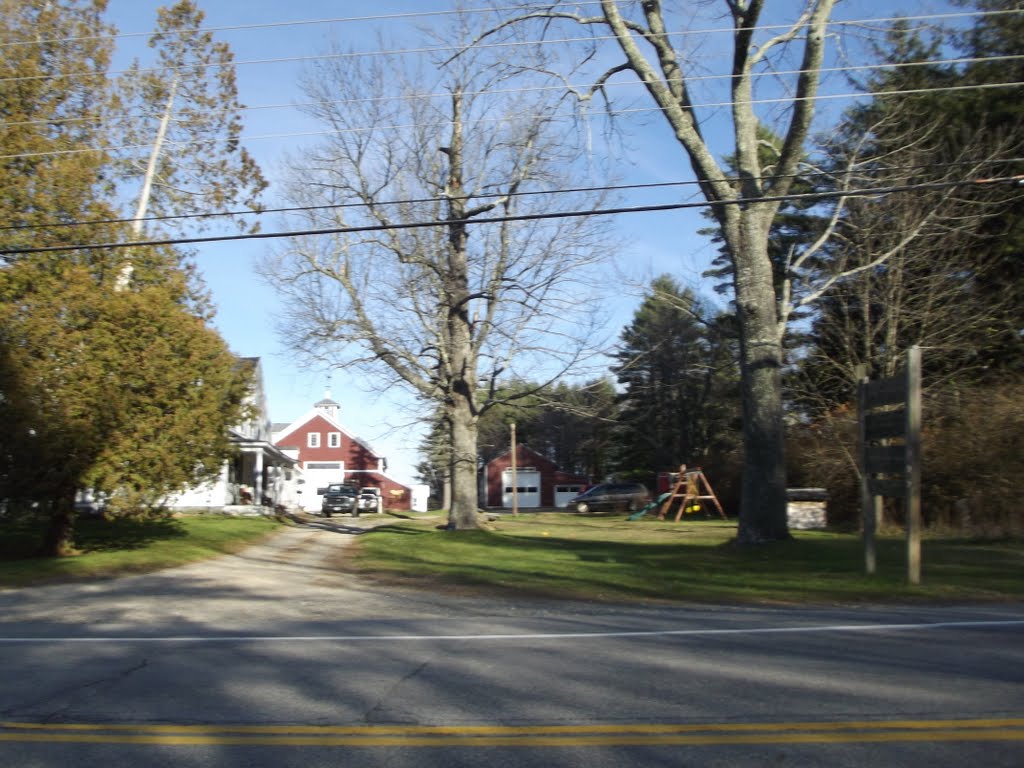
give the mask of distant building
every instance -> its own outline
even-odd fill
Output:
[[[582,492],[588,485],[586,479],[562,471],[552,462],[524,445],[516,445],[516,470],[512,470],[512,454],[511,450],[493,459],[486,465],[483,478],[485,505],[490,508],[511,508],[513,504],[513,488],[518,488],[518,507],[523,509],[543,507],[565,507],[570,499]]]
[[[273,441],[277,449],[295,459],[301,472],[302,483],[297,504],[309,512],[320,511],[321,499],[316,490],[332,482],[345,482],[361,487],[379,487],[385,509],[406,510],[413,509],[413,489],[400,483],[388,476],[386,459],[377,453],[366,443],[346,430],[339,421],[340,405],[327,396],[314,405],[313,409],[293,422],[273,425]]]
[[[296,461],[273,445],[270,419],[268,415],[260,358],[240,358],[239,364],[251,370],[251,386],[246,402],[252,409],[252,419],[229,428],[229,438],[235,449],[234,456],[226,462],[219,476],[213,480],[173,495],[166,503],[173,509],[201,509],[220,510],[233,507],[271,507],[283,503],[287,505],[293,483]]]

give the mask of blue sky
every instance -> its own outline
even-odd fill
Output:
[[[275,334],[275,314],[280,306],[275,290],[253,271],[267,246],[264,241],[240,241],[199,246],[196,262],[217,306],[216,326],[237,355],[261,357],[272,420],[283,423],[302,416],[328,389],[341,406],[341,423],[388,457],[391,474],[401,482],[412,482],[420,432],[414,425],[408,396],[399,390],[375,393],[372,380],[346,372],[325,373],[305,370]],[[297,134],[320,129],[290,105],[302,98],[297,83],[303,64],[286,59],[323,53],[333,38],[347,46],[374,48],[378,32],[400,44],[411,34],[411,25],[428,19],[379,19],[357,22],[301,25],[217,32],[217,38],[230,43],[237,59],[240,100],[251,109],[244,114],[246,143],[272,184],[264,199],[269,208],[286,204],[277,195],[274,183],[284,177],[284,153],[316,138]],[[715,253],[712,245],[695,231],[706,224],[695,210],[663,213],[639,213],[620,217],[614,224],[623,246],[615,262],[608,265],[608,285],[615,288],[608,300],[610,337],[614,337],[640,301],[643,284],[664,271],[708,295],[712,287],[699,276]],[[288,4],[273,0],[207,0],[199,3],[207,14],[207,26],[218,27],[430,11],[450,8],[450,0],[378,0],[374,2],[314,0]],[[692,179],[684,157],[660,123],[650,118],[647,125],[631,124],[628,140],[617,158],[621,180],[632,184]],[[145,37],[129,34],[151,32],[160,3],[152,0],[110,0],[108,19],[122,32],[115,70],[137,55],[146,64]],[[913,13],[948,10],[945,0],[851,0],[841,4],[836,16],[848,19],[875,18],[898,11]],[[687,200],[693,192],[684,189],[654,194],[631,193],[621,201],[627,206]],[[801,4],[796,0],[777,0],[769,4],[788,11]],[[715,60],[714,43],[706,43],[700,53]],[[263,231],[279,229],[282,221],[267,219]],[[836,77],[831,88],[846,88]],[[832,111],[840,108],[839,102],[827,104]]]

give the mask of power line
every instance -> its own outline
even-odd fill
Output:
[[[1024,86],[1024,81],[1000,82],[913,89],[897,89],[867,92],[853,92],[834,94],[819,94],[807,97],[788,96],[762,99],[753,99],[747,102],[722,101],[693,104],[691,109],[708,109],[732,107],[742,103],[754,106],[783,103],[787,104],[802,100],[825,101],[871,98],[882,96],[901,96],[934,93],[948,93]],[[429,127],[442,127],[450,125],[450,121],[441,120],[433,123],[391,124],[332,130],[316,130],[243,136],[242,141],[247,142],[294,138],[304,138],[353,134],[375,131],[390,131]],[[98,147],[86,147],[74,149],[0,155],[0,160],[5,160],[65,156],[101,152],[115,153],[150,148],[149,144]],[[644,107],[630,109],[587,112],[587,116],[610,117],[664,112],[660,107]],[[574,113],[570,115],[519,115],[518,119],[546,119],[576,120],[579,116]],[[495,118],[464,121],[476,126],[509,122],[507,118]]]
[[[1024,54],[1004,54],[999,56],[977,57],[960,57],[935,60],[823,67],[815,70],[823,75],[881,70],[895,70],[918,67],[928,67],[1005,62],[1024,59]],[[285,109],[298,109],[321,106],[341,106],[353,104],[370,104],[412,100],[426,100],[450,98],[450,92],[433,92],[420,94],[312,101],[283,104],[253,105],[209,111],[214,112],[249,112]],[[567,85],[531,86],[462,92],[464,96],[505,95],[559,91],[590,91],[597,83],[571,83]],[[98,114],[91,116],[66,118],[55,120],[40,119],[4,123],[10,127],[45,125],[50,126],[105,122],[105,116]],[[684,82],[691,83],[730,80],[733,76],[729,74],[691,75],[683,77],[666,79],[665,82]],[[753,79],[786,77],[804,74],[806,70],[783,70],[777,71],[752,73]],[[110,116],[110,120],[130,120],[147,119],[151,115],[141,114],[117,114]],[[604,87],[616,88],[635,87],[637,82],[607,82]]]
[[[568,188],[549,190],[534,190],[447,197],[439,196],[402,199],[377,202],[375,206],[384,207],[443,202],[449,200],[481,200],[505,197],[524,197],[545,195],[636,190],[698,185],[698,181],[672,181]],[[139,220],[145,223],[219,217],[256,216],[272,214],[307,212],[325,210],[337,210],[368,207],[368,203],[353,202],[345,203],[282,207],[273,208],[147,217]],[[134,218],[110,219],[0,226],[0,231],[19,231],[133,223]]]
[[[936,182],[861,189],[750,198],[738,198],[730,200],[690,202],[584,210],[512,215],[464,219],[412,222],[395,224],[280,231],[268,233],[249,233],[233,235],[153,239],[142,241],[95,243],[64,246],[47,246],[0,250],[0,256],[11,256],[73,251],[107,250],[174,245],[204,244],[231,241],[274,239],[418,229],[458,225],[474,225],[626,214],[631,213],[673,211],[722,205],[749,205],[770,202],[813,201],[838,198],[875,196],[907,191],[932,190],[997,183],[1021,183],[1024,176],[1012,176],[944,182]]]
[[[400,199],[375,202],[375,207],[385,207],[444,202],[448,200],[482,200],[506,197],[533,197],[551,195],[644,190],[699,186],[707,180],[681,180],[675,181],[602,185],[553,189],[486,193],[456,197],[438,196]],[[206,218],[256,216],[358,208],[367,208],[369,204],[361,202],[342,203],[212,212],[148,217],[137,220],[146,223],[151,223]],[[46,230],[132,223],[136,218],[115,218],[34,224],[8,225],[0,226],[0,231],[23,231]],[[977,165],[969,160],[952,162],[889,166],[885,169],[889,172],[908,172],[946,169]],[[782,176],[756,177],[759,182],[787,179],[833,178],[838,174],[828,171],[805,171]],[[998,164],[1024,162],[1024,157],[998,158]],[[724,177],[721,181],[734,184],[744,179],[738,177]]]
[[[315,55],[243,60],[226,63],[191,64],[174,67],[146,68],[138,70],[138,74],[157,74],[175,71],[196,71],[263,64],[299,63],[325,60],[432,53],[458,53],[468,47],[449,45],[374,51],[357,51]],[[890,23],[897,21],[924,21],[982,17],[1019,13],[1015,11],[973,12],[869,18],[850,20],[832,20],[826,23],[829,27],[863,26],[867,24]],[[474,44],[475,49],[485,49],[534,46],[539,45],[563,45],[571,43],[616,40],[616,35],[593,35],[589,36]],[[0,83],[59,78],[96,77],[96,73],[84,71],[8,78],[0,78]],[[699,30],[685,30],[664,35],[670,39],[683,39],[690,37],[737,32],[733,26]],[[753,29],[766,32],[791,29],[792,25],[780,24],[759,26]],[[107,76],[128,74],[133,70],[114,70]],[[18,41],[24,43],[33,41]]]
[[[411,12],[348,17],[280,21],[254,24],[201,27],[195,31],[206,33],[259,30],[289,27],[375,21],[389,21],[438,16],[516,11],[531,13],[532,9],[549,10],[550,5],[531,6],[509,6],[490,8],[466,8],[458,10]],[[829,20],[828,26],[859,25],[867,23],[890,23],[897,20],[916,21],[942,21],[966,18],[976,18],[1012,14],[1020,12],[1015,10],[995,10],[991,11],[969,11],[849,20]],[[0,48],[28,45],[36,45],[93,40],[113,40],[138,38],[151,36],[155,33],[151,31],[137,32],[14,41],[0,44]],[[739,31],[732,27],[701,29],[669,34],[674,37],[699,34],[714,34]],[[788,29],[790,25],[767,25],[754,28],[766,31]],[[583,0],[572,3],[576,7],[599,5],[599,0]]]
[[[203,33],[246,31],[301,26],[377,21],[387,21],[451,15],[466,15],[535,9],[544,9],[549,6],[511,6],[487,8],[468,8],[431,11],[409,12],[360,16],[297,20],[235,25],[201,27],[197,31]],[[67,42],[128,39],[153,36],[153,31],[141,32],[117,33],[110,35],[93,35],[18,41],[0,44],[0,48],[23,45],[37,45]],[[585,0],[576,4],[582,6],[599,5],[599,0]]]

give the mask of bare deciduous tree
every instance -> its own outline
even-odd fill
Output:
[[[988,290],[1002,267],[997,254],[987,252],[983,242],[991,217],[1000,215],[1021,194],[1008,185],[989,183],[983,178],[994,163],[1014,154],[1012,138],[980,132],[950,141],[945,115],[907,98],[879,98],[878,119],[857,126],[856,140],[830,153],[841,161],[837,187],[840,194],[828,225],[816,243],[790,260],[786,299],[788,310],[817,303],[816,317],[799,352],[793,394],[820,431],[834,430],[834,446],[849,445],[855,414],[843,407],[852,401],[858,376],[893,377],[905,364],[905,351],[914,344],[928,350],[925,398],[944,391],[951,379],[972,379],[989,363],[985,350],[1010,312],[1013,294]],[[856,454],[848,449],[846,462],[856,472]],[[819,269],[804,271],[805,264],[818,258]],[[876,194],[849,196],[849,192],[875,189]]]
[[[837,488],[830,513],[858,515],[857,480],[855,382],[859,376],[890,377],[905,365],[905,351],[914,344],[925,349],[926,455],[936,456],[936,444],[948,441],[944,424],[956,421],[974,382],[1001,380],[1015,367],[1012,361],[1019,337],[1013,281],[1006,276],[1005,250],[992,234],[1009,230],[1022,192],[1004,181],[1010,159],[1019,155],[1020,133],[999,124],[1000,101],[988,91],[949,90],[945,86],[974,79],[958,67],[929,62],[939,44],[928,45],[905,23],[895,23],[879,51],[884,62],[914,65],[875,73],[868,83],[873,98],[850,109],[823,149],[841,194],[823,238],[801,254],[793,254],[786,266],[804,279],[790,282],[792,307],[817,302],[816,316],[799,349],[791,385],[794,402],[810,419],[801,435],[818,449],[800,448],[800,470],[811,466],[820,478],[831,477]],[[926,461],[928,495],[936,510],[948,502],[950,466],[972,460],[957,446],[958,463]]]
[[[716,157],[717,132],[708,133],[706,122],[716,109],[700,109],[693,93],[705,64],[678,47],[680,38],[660,0],[645,0],[637,3],[600,0],[600,13],[587,16],[576,11],[576,4],[556,2],[508,20],[491,32],[539,19],[546,33],[555,19],[571,22],[601,32],[597,37],[610,36],[622,58],[596,75],[589,95],[606,92],[611,80],[625,72],[634,76],[656,106],[692,168],[720,229],[731,262],[740,332],[741,372],[745,452],[738,540],[745,544],[787,538],[784,430],[780,373],[787,318],[781,308],[768,247],[770,230],[782,203],[793,186],[811,125],[825,47],[825,30],[836,0],[807,0],[789,13],[786,25],[774,18],[771,28],[760,28],[767,0],[722,0],[732,24],[729,71],[732,137],[731,168]],[[784,88],[792,96],[775,132],[782,138],[779,153],[768,166],[762,162],[758,132],[760,124],[754,82],[759,73],[772,72],[773,58],[780,56],[795,62]],[[606,62],[593,50],[588,58]]]
[[[899,271],[908,246],[962,233],[982,211],[979,206],[952,214],[949,205],[961,197],[963,178],[969,178],[999,153],[965,155],[945,179],[935,179],[933,194],[918,194],[919,181],[874,173],[887,160],[874,155],[866,166],[857,146],[827,194],[836,204],[822,222],[818,237],[795,245],[782,262],[774,261],[769,244],[781,207],[792,197],[802,175],[810,171],[805,153],[824,61],[827,26],[836,0],[807,0],[789,5],[758,0],[716,0],[687,4],[599,0],[600,12],[589,15],[570,2],[551,2],[538,10],[535,5],[493,27],[484,39],[508,28],[538,23],[537,34],[553,38],[557,23],[565,22],[594,31],[594,40],[574,58],[574,68],[587,61],[592,72],[589,90],[572,87],[584,102],[600,94],[609,100],[613,81],[632,81],[652,101],[695,174],[717,224],[728,260],[740,334],[745,457],[738,541],[745,544],[787,538],[783,425],[780,374],[788,323],[801,310],[849,281],[877,270]],[[717,7],[731,20],[730,44],[722,74],[728,84],[730,143],[722,135],[721,97],[709,99],[710,106],[702,106],[700,97],[714,65],[714,40],[687,30],[685,15]],[[874,196],[893,202],[893,209],[869,224],[862,218],[852,226],[864,188],[888,186],[907,186],[907,196],[894,189]],[[849,259],[835,259],[834,240],[837,234],[859,240]],[[926,134],[908,135],[905,150],[919,147],[918,167],[926,166]],[[884,126],[861,126],[865,145]],[[767,150],[762,138],[766,128],[780,140]],[[913,299],[927,305],[936,296],[925,290]],[[853,236],[851,226],[875,228],[875,233]],[[911,153],[899,151],[903,163]]]
[[[479,56],[464,56],[427,76],[411,72],[398,59],[338,57],[323,60],[304,82],[312,115],[333,131],[329,141],[293,160],[293,201],[307,207],[306,220],[312,226],[342,230],[330,236],[296,238],[268,260],[265,270],[286,297],[285,339],[309,364],[364,369],[383,388],[398,383],[425,400],[431,417],[439,412],[450,435],[452,486],[450,528],[477,527],[477,419],[494,402],[499,376],[551,381],[578,363],[595,339],[587,304],[587,269],[607,248],[598,220],[583,216],[545,220],[522,218],[552,210],[547,190],[568,189],[576,155],[569,125],[558,119],[559,97],[502,86],[508,69]],[[591,210],[599,198],[558,195],[559,207]]]

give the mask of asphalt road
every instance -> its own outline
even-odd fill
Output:
[[[390,766],[824,766],[1024,766],[1024,605],[859,607],[803,609],[591,604],[532,600],[502,601],[379,587],[351,580],[335,568],[350,538],[343,526],[364,523],[339,519],[320,528],[291,529],[241,554],[146,576],[0,592],[0,766],[245,766],[249,767]]]

